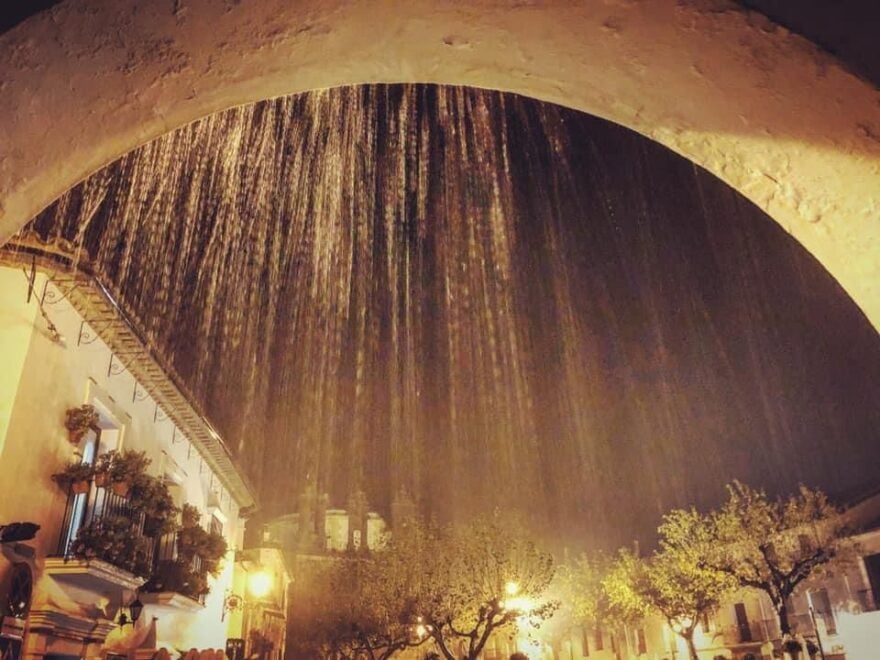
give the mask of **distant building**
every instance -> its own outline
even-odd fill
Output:
[[[35,539],[0,546],[0,655],[4,658],[143,657],[163,647],[173,655],[192,649],[225,649],[227,640],[228,598],[238,588],[233,584],[236,550],[241,547],[243,516],[255,506],[253,491],[234,463],[220,436],[194,407],[191,398],[128,323],[105,290],[91,277],[39,255],[27,261],[0,251],[0,362],[0,525],[24,520],[41,525]],[[101,454],[111,450],[143,450],[151,460],[149,474],[166,482],[176,504],[194,505],[202,529],[223,536],[230,550],[216,578],[206,576],[209,593],[203,596],[163,587],[170,582],[152,579],[162,567],[173,569],[179,561],[175,536],[150,535],[125,495],[115,493],[106,485],[90,479],[81,493],[61,489],[50,477],[68,463],[92,464]],[[79,437],[70,436],[64,426],[66,410],[90,403],[98,413],[95,422]],[[107,545],[136,543],[147,575],[136,575],[117,560],[108,560]],[[108,540],[109,521],[124,516],[135,522],[136,534]],[[86,528],[92,532],[94,549],[81,541]],[[202,569],[195,564],[182,567],[199,576]]]
[[[296,616],[296,603],[302,604],[311,584],[311,578],[317,575],[330,563],[382,550],[390,532],[382,516],[370,510],[367,498],[363,491],[356,489],[347,497],[346,508],[329,508],[329,495],[319,494],[315,484],[309,484],[297,499],[297,511],[263,522],[261,538],[254,542],[262,546],[281,549],[287,569],[295,578],[290,584],[287,594],[288,602],[293,603],[289,620],[290,630],[285,642],[290,650],[289,657],[297,657]],[[398,506],[399,513],[411,511],[405,505],[402,509]]]
[[[305,489],[298,499],[298,511],[271,519],[263,525],[263,542],[281,548],[291,559],[295,555],[319,555],[348,552],[359,552],[380,549],[384,543],[388,529],[384,519],[378,513],[370,511],[365,494],[357,489],[348,499],[348,509],[329,508],[329,497],[325,494],[318,495],[316,487],[312,485]]]
[[[846,513],[854,528],[863,530],[854,537],[859,549],[859,556],[853,566],[835,572],[832,577],[817,577],[802,584],[788,605],[794,634],[821,644],[826,660],[878,660],[880,638],[880,492],[875,492],[852,503]],[[778,623],[769,599],[761,592],[743,590],[728,598],[718,608],[699,622],[695,635],[695,644],[701,660],[729,659],[734,660],[772,660],[780,646],[781,636]],[[687,660],[688,652],[684,642],[659,617],[649,617],[640,623],[619,629],[576,627],[549,644],[537,645],[528,649],[530,658],[561,658],[568,660]],[[490,660],[502,660],[511,648],[510,641],[499,638],[490,644],[485,655]]]

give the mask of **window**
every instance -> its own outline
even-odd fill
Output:
[[[69,522],[66,527],[61,554],[67,555],[79,530],[83,526],[88,502],[92,493],[73,494],[69,509]],[[101,440],[101,428],[93,428],[81,439],[80,450],[83,464],[93,464],[97,456]]]
[[[702,613],[700,620],[701,626],[704,633],[710,632],[711,628],[711,620],[710,615],[708,611]]]
[[[751,630],[749,623],[747,614],[744,603],[736,603],[734,606],[737,625],[741,642],[745,643],[753,641]]]
[[[646,644],[646,640],[644,628],[639,628],[637,631],[637,646],[639,655],[647,653]]]
[[[223,524],[221,520],[216,516],[212,514],[210,522],[210,532],[223,536]]]
[[[813,609],[815,617],[822,620],[824,622],[826,633],[831,635],[836,634],[836,624],[826,588],[820,588],[808,592],[810,605]]]
[[[100,455],[120,448],[122,431],[122,427],[108,407],[94,396],[90,402],[98,412],[99,418],[97,425],[92,427],[82,438],[78,448],[82,463],[92,465]],[[70,495],[64,520],[58,553],[63,556],[67,556],[79,530],[91,520],[102,516],[107,505],[107,497],[98,497],[99,492],[93,484],[87,493]]]
[[[865,556],[863,559],[873,602],[873,609],[880,609],[880,553]],[[866,603],[866,605],[871,605],[871,603]],[[869,609],[867,606],[865,609]]]

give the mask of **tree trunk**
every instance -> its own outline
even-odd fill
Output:
[[[692,629],[688,632],[681,635],[685,639],[689,652],[690,660],[700,660],[696,650],[693,639],[694,630]]]
[[[435,633],[433,637],[442,656],[447,660],[456,660],[455,655],[451,653],[446,644],[444,639],[442,635]]]
[[[788,616],[788,612],[787,605],[783,597],[776,605],[776,610],[779,621],[780,631],[783,638],[788,638],[791,634],[791,628]]]

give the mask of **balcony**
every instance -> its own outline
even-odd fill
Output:
[[[774,620],[769,619],[765,620],[750,621],[737,625],[732,625],[710,631],[706,638],[712,638],[714,642],[730,647],[744,645],[760,645],[766,641],[778,638],[778,623]]]
[[[152,574],[149,580],[142,586],[141,602],[168,606],[187,611],[195,611],[204,607],[205,599],[208,589],[206,572],[203,567],[201,557],[196,555],[187,560],[179,555],[177,533],[163,535],[156,544]]]
[[[87,493],[69,493],[55,555],[46,559],[46,570],[55,580],[88,593],[110,593],[121,588],[134,590],[142,585],[149,575],[153,562],[155,541],[143,534],[143,516],[133,511],[127,498],[108,489],[92,485]]]
[[[797,613],[789,615],[789,620],[793,633],[808,638],[815,637],[817,627],[822,635],[837,635],[837,625],[833,614],[820,611],[815,611],[815,621],[809,613]]]

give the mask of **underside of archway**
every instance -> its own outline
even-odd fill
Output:
[[[880,92],[851,75],[811,44],[760,17],[719,1],[609,0],[602,2],[341,2],[265,0],[245,3],[198,0],[120,3],[109,0],[70,0],[0,36],[0,51],[9,55],[0,63],[0,240],[5,239],[65,190],[110,161],[154,137],[216,111],[268,97],[343,84],[414,81],[466,85],[511,91],[589,112],[637,130],[708,169],[755,202],[803,244],[845,288],[877,328],[880,321]]]

